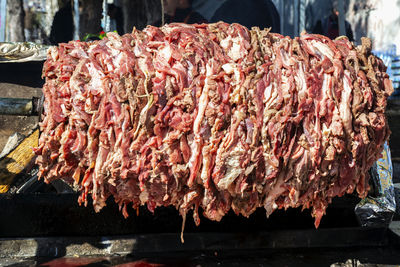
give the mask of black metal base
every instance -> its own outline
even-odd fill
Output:
[[[44,264],[48,266],[69,266],[83,264],[87,266],[114,266],[120,264],[132,264],[128,266],[306,266],[328,266],[339,263],[331,266],[358,266],[357,261],[373,264],[399,264],[400,238],[389,229],[383,228],[359,228],[353,211],[354,205],[358,200],[351,197],[336,199],[328,209],[319,229],[314,229],[313,220],[308,212],[295,209],[274,212],[268,219],[262,209],[258,210],[249,218],[229,214],[220,222],[214,222],[202,218],[199,228],[188,218],[184,236],[185,243],[181,243],[180,234],[182,220],[174,208],[158,208],[153,215],[145,208],[141,208],[138,217],[133,209],[128,210],[131,215],[128,219],[124,219],[112,199],[108,200],[108,205],[99,213],[95,213],[92,207],[78,207],[76,194],[65,194],[43,193],[39,194],[0,195],[0,265],[23,266],[30,264]],[[340,265],[349,261],[354,261],[356,265]]]
[[[254,251],[268,249],[322,248],[379,247],[387,246],[390,242],[389,230],[382,228],[332,228],[334,229],[304,230],[284,230],[265,232],[239,233],[184,233],[184,243],[181,242],[179,233],[148,234],[117,236],[102,236],[92,237],[88,236],[78,237],[44,237],[22,238],[0,238],[0,246],[3,256],[14,257],[22,256],[26,257],[97,256],[128,255],[140,256],[152,255],[160,253],[178,253],[183,252],[192,253],[196,252],[235,251]]]
[[[71,236],[75,235],[96,236],[156,233],[180,233],[181,229],[182,219],[174,207],[163,207],[157,208],[153,215],[146,207],[140,207],[138,216],[136,210],[129,208],[130,218],[124,219],[117,206],[111,198],[107,201],[107,205],[99,213],[95,213],[90,202],[87,207],[79,206],[77,202],[78,194],[37,193],[35,194],[20,194],[0,195],[0,237],[56,236]],[[266,219],[265,210],[260,208],[248,218],[238,216],[231,212],[219,222],[211,221],[205,218],[201,218],[200,226],[196,227],[189,212],[186,222],[185,233],[192,233],[211,232],[222,233],[253,232],[283,230],[314,229],[314,220],[311,216],[309,210],[291,209],[286,211],[280,210],[274,212],[270,217]],[[357,227],[358,223],[354,214],[354,205],[358,202],[357,198],[349,196],[345,198],[335,199],[328,209],[321,222],[320,229],[331,228]]]
[[[0,83],[9,83],[22,85],[34,87],[42,87],[45,81],[41,78],[43,65],[44,61],[29,61],[31,62],[11,63],[0,63]]]

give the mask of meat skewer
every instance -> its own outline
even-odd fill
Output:
[[[218,221],[230,210],[247,217],[259,207],[264,207],[268,215],[278,208],[300,207],[312,209],[316,228],[333,197],[356,191],[361,198],[368,193],[368,170],[379,157],[390,133],[384,112],[387,98],[393,90],[383,62],[371,54],[371,42],[364,38],[361,46],[356,47],[344,37],[333,40],[320,35],[304,34],[294,39],[256,28],[249,30],[241,25],[221,23],[198,25],[171,24],[158,28],[149,26],[142,31],[135,30],[123,37],[111,32],[102,40],[88,43],[73,41],[50,49],[42,72],[47,81],[43,88],[45,99],[39,147],[35,148],[41,176],[47,182],[57,179],[63,179],[78,186],[81,192],[79,202],[87,205],[87,195],[91,194],[96,212],[103,208],[108,197],[113,196],[127,218],[126,206],[146,205],[151,212],[158,206],[175,206],[185,219],[188,211],[193,209],[193,219],[199,224],[199,207],[207,218]]]

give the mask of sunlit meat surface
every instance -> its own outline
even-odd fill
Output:
[[[151,211],[160,206],[175,206],[185,219],[188,210],[193,210],[193,219],[199,224],[199,212],[209,219],[218,221],[230,210],[247,217],[259,207],[264,207],[268,216],[276,209],[295,207],[311,208],[317,228],[331,198],[355,191],[363,198],[369,189],[367,171],[378,158],[390,133],[384,112],[387,98],[393,90],[382,61],[371,54],[371,42],[364,38],[361,46],[355,47],[344,37],[334,40],[320,35],[304,34],[294,39],[255,28],[251,30],[237,24],[216,23],[199,25],[171,24],[158,28],[149,26],[142,31],[135,30],[123,37],[111,32],[102,40],[87,43],[76,41],[50,48],[43,72],[46,82],[43,88],[45,99],[39,146],[35,150],[41,175],[47,183],[58,178],[80,187],[80,203],[86,204],[90,193],[96,212],[103,208],[110,195],[120,206],[123,214],[128,217],[127,204],[137,208],[144,204]]]

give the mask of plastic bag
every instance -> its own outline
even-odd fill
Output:
[[[394,186],[392,181],[393,171],[390,150],[388,144],[385,142],[382,154],[382,158],[376,161],[370,170],[370,173],[373,184],[374,191],[356,205],[355,212],[361,226],[368,227],[388,227],[392,220],[394,214],[396,210],[396,206]]]

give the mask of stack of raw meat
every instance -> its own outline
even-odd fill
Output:
[[[268,216],[276,209],[294,207],[312,208],[316,227],[332,198],[357,191],[361,198],[368,192],[368,170],[381,154],[382,148],[390,133],[384,113],[387,98],[393,90],[382,61],[371,54],[371,42],[364,38],[361,46],[355,47],[345,37],[332,40],[320,35],[304,34],[294,39],[255,28],[250,30],[238,24],[217,23],[200,25],[171,24],[159,28],[151,27],[122,36],[110,32],[102,41],[86,42],[73,41],[50,49],[43,71],[46,82],[43,88],[45,103],[39,147],[35,149],[41,177],[47,182],[57,179],[63,179],[78,186],[81,192],[79,201],[86,204],[89,193],[92,197],[96,212],[104,206],[108,197],[112,196],[122,209],[124,216],[128,216],[126,206],[131,204],[135,208],[145,204],[151,212],[158,206],[175,206],[185,218],[187,212],[192,209],[195,222],[199,223],[199,207],[207,218],[218,221],[231,209],[237,214],[248,216],[259,207],[264,207]]]

